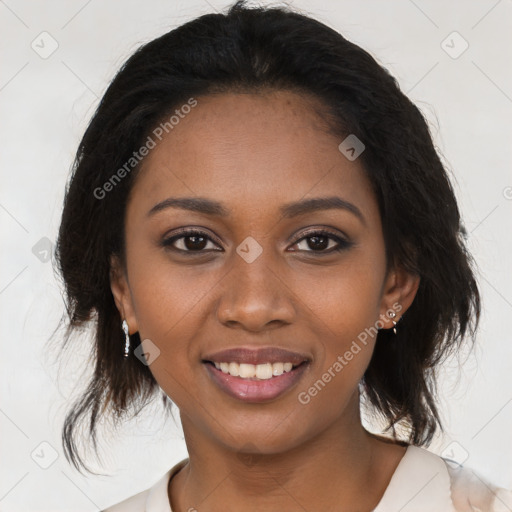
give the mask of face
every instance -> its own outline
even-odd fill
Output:
[[[317,100],[281,90],[262,94],[232,94],[198,97],[196,106],[172,128],[145,159],[130,196],[125,217],[126,268],[122,270],[113,258],[112,290],[121,315],[128,321],[131,333],[138,332],[146,351],[156,356],[149,367],[160,386],[179,408],[185,428],[193,429],[207,440],[238,450],[250,443],[264,454],[299,446],[334,425],[350,427],[358,420],[358,385],[370,360],[375,342],[375,327],[393,327],[385,312],[396,311],[396,321],[412,302],[418,281],[397,268],[386,272],[385,247],[377,202],[359,160],[350,161],[337,149],[342,139],[329,133],[318,114],[323,106]],[[179,205],[169,199],[200,198],[213,202],[207,211],[196,211],[192,202]],[[253,378],[231,376],[220,363],[242,362],[228,367],[232,372],[259,371]],[[277,348],[293,352],[297,356],[271,352],[253,354],[256,349]],[[218,357],[220,350],[249,349]],[[249,362],[275,362],[258,369]],[[293,370],[284,372],[287,362],[294,362]],[[310,202],[330,198],[329,202]]]

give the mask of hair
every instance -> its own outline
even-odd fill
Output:
[[[96,432],[99,420],[108,412],[116,421],[125,417],[132,406],[152,400],[159,387],[148,367],[135,357],[123,358],[124,335],[110,285],[110,256],[117,255],[124,266],[124,223],[127,200],[141,165],[137,164],[119,180],[104,199],[96,194],[134,155],[154,129],[178,107],[195,97],[218,93],[288,90],[319,99],[333,131],[341,138],[352,133],[366,145],[359,159],[378,199],[388,265],[398,265],[421,278],[414,301],[397,326],[396,336],[388,328],[378,331],[374,352],[360,385],[374,410],[385,418],[396,439],[395,425],[405,425],[409,443],[419,445],[430,443],[437,428],[443,429],[436,406],[436,369],[447,356],[461,348],[461,342],[470,335],[473,343],[480,313],[480,297],[473,269],[475,264],[465,245],[467,238],[450,180],[436,151],[426,121],[417,107],[401,92],[396,79],[367,52],[322,23],[288,8],[276,7],[249,7],[239,0],[223,14],[204,14],[139,47],[121,67],[105,92],[79,144],[65,196],[55,255],[65,289],[65,345],[78,329],[93,325],[93,373],[85,391],[67,413],[61,433],[65,456],[78,469],[87,468],[77,449],[78,425],[88,420],[88,435],[96,449]],[[132,347],[141,342],[137,333],[132,336]]]

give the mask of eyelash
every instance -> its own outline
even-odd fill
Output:
[[[296,240],[293,245],[313,237],[321,236],[326,237],[337,242],[338,246],[327,250],[317,251],[313,250],[299,251],[300,252],[307,252],[320,255],[338,253],[351,247],[353,243],[343,239],[331,232],[324,229],[320,229],[305,233],[302,237]],[[204,249],[195,251],[180,249],[172,246],[174,242],[180,239],[195,236],[203,237],[210,241],[215,242],[207,233],[199,230],[187,229],[169,238],[162,240],[161,245],[167,249],[178,252],[193,254],[201,254],[209,251]]]

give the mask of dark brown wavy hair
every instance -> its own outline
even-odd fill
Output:
[[[240,0],[224,14],[205,14],[141,46],[124,64],[107,89],[80,142],[65,197],[55,257],[65,290],[66,312],[59,325],[65,325],[64,348],[73,333],[92,326],[93,338],[92,361],[95,369],[86,389],[68,412],[61,433],[66,458],[79,470],[81,466],[91,473],[78,451],[79,427],[86,423],[86,434],[95,447],[98,422],[105,414],[118,422],[154,399],[159,387],[148,367],[135,357],[123,358],[124,336],[110,286],[109,256],[116,255],[124,261],[124,212],[139,166],[135,166],[102,200],[94,192],[125,164],[157,125],[190,98],[217,92],[277,90],[291,90],[318,97],[325,107],[324,117],[341,140],[348,134],[355,134],[366,146],[360,158],[378,200],[383,229],[388,266],[396,264],[421,277],[415,301],[398,324],[396,336],[386,329],[378,332],[374,353],[361,383],[367,401],[384,419],[396,438],[395,424],[405,426],[413,445],[429,444],[441,422],[436,406],[436,369],[449,353],[458,352],[464,339],[474,339],[480,313],[480,298],[473,269],[474,263],[465,246],[467,236],[448,175],[435,149],[427,124],[419,109],[401,92],[398,83],[370,54],[321,22],[286,8],[248,7]],[[164,395],[165,410],[171,410],[172,402]],[[136,333],[131,343],[141,343]]]

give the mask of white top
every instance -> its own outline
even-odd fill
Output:
[[[376,508],[371,512],[512,512],[512,490],[504,489],[493,485],[472,470],[461,466],[420,447],[409,445],[404,455],[396,468],[385,492]],[[178,463],[150,488],[104,510],[103,512],[172,512],[169,501],[167,491],[170,478],[180,470],[189,460],[185,459]]]

